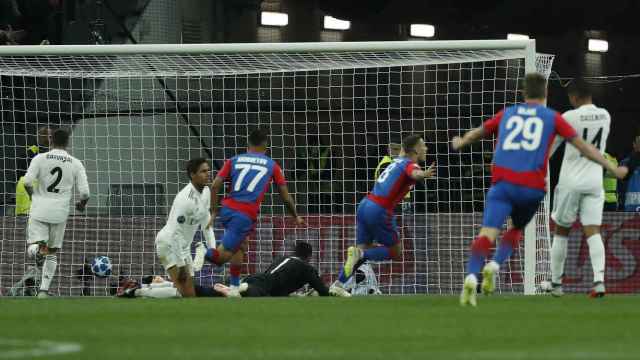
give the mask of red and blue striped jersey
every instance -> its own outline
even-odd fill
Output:
[[[222,202],[223,205],[229,208],[243,213],[256,220],[260,205],[268,188],[272,180],[278,185],[285,185],[286,183],[284,176],[280,167],[275,161],[268,156],[262,153],[246,152],[248,153],[238,155],[226,161],[223,167],[217,175],[225,180],[229,178],[230,182],[227,193]]]
[[[399,202],[404,198],[407,193],[416,182],[411,176],[413,170],[420,170],[420,167],[414,162],[407,158],[401,157],[394,160],[380,175],[376,181],[373,189],[367,197],[371,200],[390,211],[392,211]]]
[[[497,138],[492,167],[492,183],[503,181],[536,189],[546,190],[546,178],[548,163],[549,151],[557,134],[568,140],[576,136],[576,132],[566,120],[557,112],[543,105],[524,103],[508,107],[483,124],[485,134],[493,134],[497,132]]]

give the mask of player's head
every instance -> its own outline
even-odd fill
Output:
[[[254,130],[249,134],[248,143],[250,148],[257,151],[262,151],[266,150],[268,143],[268,133],[265,129],[259,128]]]
[[[523,91],[525,100],[540,100],[544,101],[547,96],[547,82],[544,76],[538,73],[530,73],[525,76]]]
[[[426,161],[426,154],[427,148],[422,136],[418,134],[414,134],[408,136],[403,139],[402,146],[402,150],[405,155],[409,157],[415,156],[417,160],[422,161]]]
[[[65,130],[60,128],[61,129],[57,129],[53,132],[52,139],[51,138],[53,147],[60,148],[65,148],[68,146],[69,138],[69,132]]]
[[[38,131],[38,145],[46,147],[49,147],[51,142],[52,132],[50,128],[45,126],[46,127],[41,127]]]
[[[305,242],[297,242],[294,251],[294,255],[299,258],[305,261],[307,261],[311,258],[312,252],[312,247],[309,243]]]
[[[570,83],[567,90],[570,102],[573,107],[576,108],[586,103],[592,103],[592,92],[590,87],[588,83],[582,79],[576,79]]]
[[[210,167],[207,160],[204,158],[195,158],[188,161],[186,168],[187,174],[194,185],[199,186],[205,186],[209,182],[210,174]]]
[[[393,158],[394,158],[400,155],[402,149],[402,145],[398,143],[390,143],[388,146],[388,154]]]

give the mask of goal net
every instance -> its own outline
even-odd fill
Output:
[[[280,200],[270,191],[264,200],[255,233],[250,236],[243,274],[263,271],[274,258],[288,252],[297,241],[309,241],[314,247],[313,263],[327,283],[336,279],[347,247],[355,242],[355,212],[358,202],[373,186],[374,170],[387,151],[388,145],[411,133],[424,134],[428,147],[428,163],[437,163],[437,177],[417,185],[397,215],[404,261],[372,264],[383,294],[457,294],[463,278],[470,243],[481,222],[485,190],[489,187],[493,140],[489,138],[461,153],[450,151],[449,138],[477,126],[500,109],[521,100],[517,87],[526,72],[537,70],[548,76],[554,57],[534,54],[534,41],[431,41],[427,42],[96,46],[0,47],[0,84],[3,168],[0,261],[0,288],[8,289],[32,269],[31,260],[25,257],[27,216],[15,213],[15,184],[26,170],[28,146],[35,145],[38,128],[67,126],[72,129],[70,153],[85,163],[92,194],[86,213],[71,212],[51,292],[63,295],[107,295],[119,275],[137,278],[164,273],[155,255],[154,237],[164,224],[174,196],[188,181],[184,167],[188,158],[203,156],[211,159],[214,177],[224,160],[245,150],[249,131],[261,125],[271,132],[269,155],[281,164],[300,212],[307,219],[308,227],[295,227]],[[500,274],[499,292],[535,293],[536,284],[548,277],[548,206],[546,201],[527,231],[526,239]],[[83,264],[100,254],[110,257],[115,273],[107,280],[82,275]],[[195,276],[202,285],[224,280],[226,269],[207,266]],[[223,234],[220,226],[215,227],[218,240]]]

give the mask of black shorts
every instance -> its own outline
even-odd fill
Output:
[[[249,285],[247,291],[241,294],[244,297],[262,297],[271,296],[271,282],[269,278],[263,274],[257,274],[246,277],[243,281]]]

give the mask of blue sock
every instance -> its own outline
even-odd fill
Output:
[[[481,269],[484,264],[485,260],[485,256],[479,253],[472,252],[472,253],[468,262],[467,267],[467,273],[470,274],[476,274],[480,273]]]
[[[510,257],[513,251],[513,248],[511,242],[503,240],[502,240],[496,250],[493,260],[497,262],[497,263],[501,265],[502,264]]]
[[[388,260],[391,259],[391,254],[390,249],[384,246],[378,246],[364,250],[363,259],[367,260],[378,261]]]

